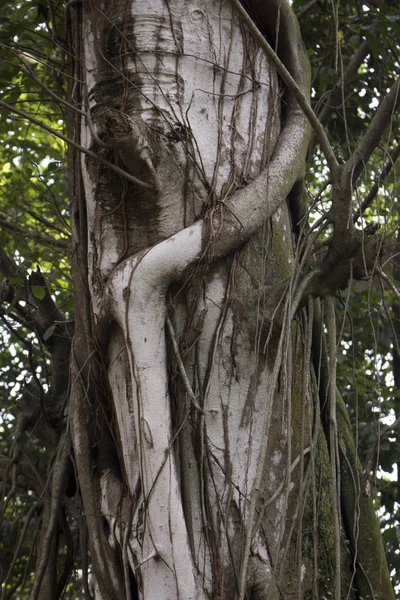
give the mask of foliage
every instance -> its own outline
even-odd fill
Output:
[[[398,4],[394,2],[340,3],[335,21],[332,17],[332,3],[320,1],[299,17],[304,42],[308,50],[313,70],[313,95],[315,111],[321,116],[326,98],[364,43],[366,56],[356,71],[347,79],[344,89],[338,89],[343,98],[336,96],[332,112],[326,126],[340,156],[346,158],[372,120],[376,107],[399,73],[399,57],[400,15]],[[348,407],[362,465],[387,424],[392,424],[400,413],[400,393],[398,371],[395,355],[398,351],[398,308],[399,298],[386,283],[375,278],[363,287],[356,285],[340,294],[341,340],[338,356],[338,386]],[[360,207],[377,183],[379,189],[363,213],[363,223],[378,222],[384,230],[385,258],[385,271],[400,285],[397,261],[399,216],[398,212],[399,168],[397,164],[399,115],[394,113],[392,124],[363,172],[363,182],[358,191],[358,200]],[[382,517],[382,524],[394,585],[400,584],[400,555],[398,547],[400,441],[398,427],[379,443],[373,464],[374,474],[380,473],[373,483],[373,492]],[[308,174],[310,199],[317,202],[315,209],[318,214],[326,213],[330,207],[329,182],[324,174],[324,161],[316,152],[313,165]],[[295,7],[299,12],[308,2],[294,2]],[[388,163],[392,168],[388,175],[383,174]]]
[[[66,185],[65,144],[39,126],[6,110],[0,109],[0,246],[3,253],[15,261],[16,270],[11,274],[2,269],[0,284],[3,301],[12,285],[13,297],[1,305],[0,398],[0,469],[3,477],[6,463],[2,457],[10,456],[14,445],[20,443],[22,452],[27,456],[43,487],[52,460],[33,433],[23,433],[19,440],[16,431],[20,394],[27,383],[35,379],[44,391],[49,387],[50,353],[31,323],[27,322],[26,289],[29,273],[38,269],[46,275],[46,280],[58,305],[68,318],[72,317],[73,305],[69,272],[69,209]],[[43,123],[60,131],[64,130],[65,108],[55,97],[65,97],[65,67],[64,54],[54,40],[45,7],[32,2],[11,3],[0,2],[0,45],[1,49],[0,84],[2,100],[35,116]],[[40,524],[38,517],[41,498],[37,487],[28,481],[18,481],[17,490],[11,489],[2,482],[2,515],[0,530],[0,576],[4,586],[2,598],[28,598],[36,558],[35,550]],[[53,8],[57,16],[58,27],[62,28],[63,9],[61,5]],[[43,295],[41,286],[32,287],[34,297]]]
[[[4,266],[6,259],[0,259],[0,273],[2,290],[0,368],[0,474],[12,468],[4,457],[15,457],[16,443],[29,464],[19,475],[15,489],[5,482],[2,489],[3,510],[0,528],[0,572],[3,582],[3,598],[27,598],[35,564],[34,549],[40,530],[39,508],[54,458],[52,450],[40,445],[34,429],[20,436],[17,430],[20,399],[26,384],[36,384],[46,396],[51,378],[51,340],[56,331],[56,323],[39,332],[27,318],[27,287],[38,301],[43,300],[47,288],[32,284],[31,274],[40,270],[66,323],[74,319],[69,264],[71,252],[65,164],[66,146],[62,141],[29,120],[2,108],[0,120],[0,245],[2,254],[13,259],[16,269],[11,275]],[[331,141],[339,156],[346,159],[372,120],[377,106],[392,85],[399,68],[400,13],[396,2],[369,1],[367,10],[362,2],[337,3],[332,19],[332,1],[311,2],[293,1],[312,68],[312,95],[315,112],[321,116]],[[384,428],[400,414],[400,387],[398,337],[400,329],[399,295],[377,277],[362,290],[353,286],[341,291],[337,306],[339,317],[338,384],[349,411],[362,464],[366,461]],[[65,11],[61,3],[40,4],[25,0],[14,4],[1,0],[0,5],[0,43],[2,54],[0,65],[0,91],[3,102],[32,115],[54,130],[64,133],[66,86]],[[395,132],[399,130],[398,115],[394,115],[391,125],[364,170],[358,200],[360,206],[376,184],[380,184],[358,224],[362,228],[369,222],[378,222],[384,232],[385,253],[384,272],[400,286],[399,268],[396,264],[399,220],[396,203],[399,187]],[[400,458],[399,426],[382,438],[373,456],[372,494],[379,509],[394,583],[400,586],[400,557],[397,538],[399,502],[399,483],[386,475],[399,473]],[[317,147],[310,160],[307,182],[311,210],[310,222],[330,211],[330,182],[325,160]],[[80,533],[71,519],[60,545],[60,573],[69,549],[66,531],[76,539]],[[366,48],[364,57],[342,87],[334,88],[364,43]],[[65,598],[77,598],[77,577],[73,576],[64,593]],[[327,117],[322,110],[331,100],[332,110]],[[32,484],[28,477],[37,477],[41,485]],[[384,171],[387,162],[392,166],[389,174]],[[326,241],[326,230],[318,241]],[[79,569],[79,555],[75,563]]]

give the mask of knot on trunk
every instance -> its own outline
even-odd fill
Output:
[[[321,265],[321,274],[314,280],[311,292],[316,296],[322,296],[325,294],[333,294],[339,289],[343,289],[347,287],[350,280],[366,280],[370,278],[380,263],[383,253],[383,239],[382,235],[366,235],[364,231],[353,230],[352,235],[347,239],[339,240],[335,235],[328,252]]]

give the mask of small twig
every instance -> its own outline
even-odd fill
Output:
[[[365,462],[363,482],[363,491],[365,495],[369,495],[367,491],[369,487],[369,481],[372,468],[372,463],[378,447],[380,446],[381,441],[400,425],[400,416],[397,416],[391,424],[387,426],[378,434],[376,439],[372,445],[369,449],[366,456]]]
[[[394,83],[390,91],[384,98],[378,108],[367,130],[361,139],[357,147],[345,165],[343,175],[343,181],[351,183],[350,185],[356,181],[369,157],[381,141],[382,135],[390,123],[400,103],[400,78],[397,78]]]
[[[335,105],[341,98],[343,87],[348,81],[351,78],[357,74],[361,65],[370,52],[370,48],[368,42],[364,41],[359,47],[357,51],[352,58],[345,69],[342,76],[328,93],[328,97],[324,99],[325,103],[317,117],[324,126],[328,122],[329,117],[335,109]]]
[[[393,281],[386,274],[383,270],[379,270],[378,272],[377,270],[378,275],[388,284],[396,296],[397,299],[400,303],[400,293]]]
[[[40,501],[34,503],[30,508],[27,515],[24,518],[24,524],[18,539],[17,546],[14,552],[12,561],[8,570],[7,574],[5,578],[2,582],[2,586],[4,590],[8,590],[8,584],[11,578],[16,562],[22,558],[19,554],[23,542],[26,541],[26,535],[29,525],[30,527],[32,516],[42,507],[42,502]]]
[[[319,1],[320,0],[310,0],[310,1],[301,7],[296,11],[296,15],[298,19],[302,17],[306,12],[309,9]]]
[[[103,164],[127,180],[145,189],[153,191],[155,187],[135,177],[99,155],[86,148],[49,126],[24,111],[17,108],[1,100],[0,101],[0,106],[32,122],[47,131],[51,134],[65,142],[67,144],[74,147],[91,158]]]
[[[354,55],[346,67],[343,73],[332,89],[323,94],[319,100],[315,108],[315,112],[321,124],[325,126],[333,112],[342,104],[342,94],[348,82],[357,75],[360,66],[364,61],[370,52],[370,47],[367,41],[363,41]],[[311,157],[315,141],[315,136],[313,136],[309,145],[309,155]]]
[[[376,196],[378,192],[380,186],[385,180],[391,171],[400,155],[400,144],[398,144],[393,150],[390,154],[390,157],[386,164],[382,170],[379,174],[376,180],[377,181],[370,189],[367,195],[362,202],[357,213],[354,218],[355,223],[365,211],[369,207]]]
[[[22,52],[18,53],[14,48],[5,44],[0,42],[0,47],[5,49],[11,52],[18,59],[21,64],[21,70],[28,74],[32,79],[38,83],[40,87],[46,91],[57,103],[60,103],[66,106],[72,110],[83,116],[86,116],[84,111],[75,106],[54,92],[44,83],[38,78],[34,72],[30,67],[21,57],[29,57],[28,53]]]
[[[0,226],[4,229],[14,232],[18,234],[36,241],[46,246],[53,247],[57,248],[61,250],[68,250],[71,244],[66,240],[60,239],[58,240],[19,226],[0,216]]]

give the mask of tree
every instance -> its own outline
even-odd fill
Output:
[[[38,127],[43,139],[36,149],[38,180],[44,179],[51,201],[41,231],[33,231],[38,208],[25,212],[17,225],[10,218],[20,201],[7,200],[0,260],[4,338],[18,356],[6,378],[15,382],[16,370],[29,371],[11,420],[9,404],[4,415],[4,445],[10,451],[1,458],[3,524],[25,523],[13,556],[6,556],[3,598],[10,598],[28,580],[32,600],[64,597],[129,598],[394,598],[370,486],[377,447],[369,445],[367,468],[363,473],[352,429],[357,403],[339,394],[349,388],[342,350],[350,345],[348,324],[354,281],[373,291],[374,279],[381,281],[393,308],[400,298],[384,253],[384,235],[377,230],[381,220],[389,233],[396,228],[396,215],[385,218],[387,196],[378,193],[382,180],[395,189],[393,174],[398,152],[393,136],[399,99],[399,80],[395,78],[398,13],[388,4],[371,2],[369,27],[365,30],[358,6],[343,9],[322,1],[296,5],[306,43],[327,27],[327,37],[311,52],[312,71],[293,8],[285,0],[180,2],[161,0],[86,3],[72,0],[64,7],[38,5],[35,30],[44,38],[41,58],[22,26],[29,3],[2,9],[9,14],[7,36],[18,35],[19,54],[10,42],[1,42],[10,54],[5,80],[19,76],[30,91],[43,90],[51,100],[25,110],[15,81],[2,101],[7,128],[11,117]],[[56,262],[68,243],[64,225],[68,215],[71,221],[70,265],[75,307],[69,304],[70,287],[64,274],[54,276]],[[69,215],[57,205],[66,181],[56,175],[64,148],[50,134],[67,143]],[[362,115],[352,103],[350,91],[364,89],[362,77],[377,86]],[[377,74],[371,64],[384,50],[388,69]],[[55,109],[66,109],[66,130],[59,129]],[[38,266],[28,271],[21,258],[23,252]],[[18,172],[33,156],[23,157],[13,162]],[[39,523],[36,536],[27,533],[32,519]],[[382,170],[380,145],[391,161]],[[397,316],[388,312],[388,322],[397,333]],[[9,233],[30,239],[15,245]],[[35,548],[34,567],[27,556],[30,544]],[[49,272],[59,287],[52,295]],[[377,446],[390,430],[374,436]],[[310,89],[321,104],[310,105]],[[34,196],[31,173],[26,189]],[[63,80],[56,73],[67,73],[67,91]],[[334,51],[326,56],[332,34]],[[368,299],[361,308],[368,315]]]

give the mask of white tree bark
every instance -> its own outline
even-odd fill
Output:
[[[276,387],[281,345],[267,337],[263,328],[275,306],[269,299],[282,282],[282,272],[289,278],[292,272],[290,221],[284,200],[300,174],[308,141],[308,129],[300,110],[290,107],[282,131],[280,124],[280,87],[275,73],[227,1],[133,0],[128,7],[117,1],[84,6],[83,60],[92,124],[82,123],[82,137],[86,146],[104,154],[153,189],[136,186],[83,158],[82,165],[87,209],[89,283],[99,342],[104,349],[124,481],[129,489],[129,510],[125,505],[123,527],[116,527],[119,483],[106,471],[101,478],[103,516],[109,521],[110,545],[120,544],[144,599],[221,597],[224,589],[243,587],[243,579],[262,580],[268,592],[271,564],[280,558],[288,499],[287,493],[278,495],[264,518],[273,525],[266,537],[253,535],[256,504],[275,493],[286,469],[289,487],[291,454],[286,441],[290,415]],[[177,384],[178,358],[166,330],[168,309],[186,371]],[[270,256],[286,265],[284,269],[270,262]],[[253,235],[252,241],[238,253],[237,248]],[[176,294],[178,284],[189,283]],[[242,557],[251,540],[248,556]],[[274,251],[267,255],[268,243]]]

